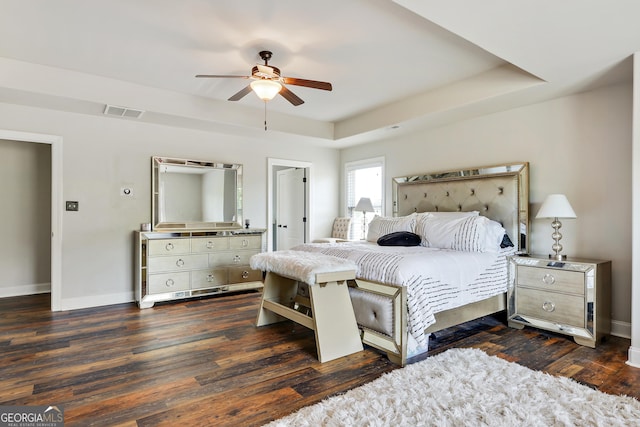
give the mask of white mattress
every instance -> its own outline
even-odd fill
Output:
[[[356,278],[388,284],[400,285],[407,288],[408,330],[415,341],[418,348],[425,349],[428,345],[428,338],[424,333],[425,329],[435,322],[435,313],[469,304],[506,292],[508,279],[508,267],[507,256],[515,253],[515,248],[506,248],[498,252],[467,252],[421,247],[401,247],[379,246],[374,243],[360,241],[331,244],[324,243],[299,245],[292,250],[321,253],[351,260],[358,266]]]

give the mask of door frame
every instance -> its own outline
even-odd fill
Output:
[[[51,275],[51,311],[57,311],[61,310],[62,253],[62,209],[63,205],[62,182],[62,150],[63,138],[60,136],[16,131],[0,129],[0,139],[19,142],[25,142],[51,144]]]
[[[267,177],[267,246],[266,250],[269,252],[273,251],[273,237],[274,201],[274,187],[276,183],[273,177],[276,168],[286,167],[297,168],[301,168],[305,169],[307,178],[306,187],[305,210],[307,214],[307,220],[305,224],[305,236],[310,236],[311,223],[312,213],[310,200],[312,199],[313,180],[312,177],[312,163],[303,161],[288,160],[284,159],[268,158]]]

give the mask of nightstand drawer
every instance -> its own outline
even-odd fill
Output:
[[[584,328],[585,326],[584,298],[579,296],[562,294],[525,288],[519,288],[517,292],[517,303],[519,315],[530,316],[556,323]]]
[[[517,286],[524,286],[549,291],[558,291],[580,295],[584,295],[585,281],[584,273],[575,271],[570,271],[547,268],[541,268],[525,266],[518,266],[517,275]]]

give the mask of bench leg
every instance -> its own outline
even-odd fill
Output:
[[[267,325],[287,320],[288,319],[264,308],[264,300],[275,300],[285,304],[289,302],[293,302],[297,293],[297,284],[295,280],[289,279],[270,272],[268,272],[264,281],[263,294],[257,319],[256,326],[260,326]]]
[[[313,317],[315,325],[315,336],[319,362],[325,362],[363,350],[363,347],[350,298],[346,281],[333,281],[309,286]]]

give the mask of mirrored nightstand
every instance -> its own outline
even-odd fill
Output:
[[[508,322],[510,327],[521,329],[525,326],[531,326],[572,336],[576,343],[594,348],[599,340],[610,333],[611,281],[611,261],[580,259],[553,260],[541,255],[533,256],[515,256],[510,259],[510,274],[508,294]]]

